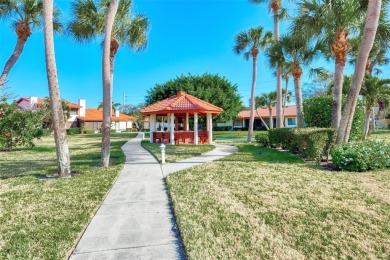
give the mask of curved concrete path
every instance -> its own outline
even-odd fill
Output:
[[[108,195],[85,231],[69,259],[75,260],[86,259],[185,259],[166,189],[164,179],[167,174],[215,160],[238,151],[236,147],[224,145],[215,145],[216,149],[202,155],[162,166],[157,161],[150,153],[141,146],[142,135],[141,134],[121,147],[126,156],[126,163]]]

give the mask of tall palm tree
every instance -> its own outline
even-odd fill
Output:
[[[291,71],[292,76],[293,74],[294,82],[295,95],[297,110],[297,127],[304,127],[304,120],[302,100],[301,77],[303,73],[302,66],[307,67],[320,53],[323,49],[323,43],[320,41],[311,41],[300,34],[295,34],[291,36],[282,36],[279,42],[274,44],[268,49],[267,56],[271,66],[275,66],[275,64],[282,64],[288,62],[292,62]]]
[[[248,0],[252,3],[256,3],[255,4],[259,3],[263,4],[264,3],[268,3],[269,7],[273,14],[274,24],[274,40],[275,42],[279,41],[279,22],[280,18],[284,17],[286,13],[284,9],[282,7],[282,0]],[[282,67],[280,64],[276,66],[277,89],[276,90],[277,95],[276,110],[276,127],[281,128],[279,127],[283,127],[282,104]]]
[[[112,85],[114,70],[114,58],[121,44],[125,44],[133,50],[138,52],[144,50],[147,44],[147,33],[149,26],[149,21],[146,17],[139,15],[133,15],[131,12],[132,4],[132,0],[118,0],[118,5],[112,28],[110,32],[109,59],[110,81],[110,89],[108,89],[108,83],[103,78],[104,83],[103,92],[103,114],[102,157],[102,166],[108,166],[109,158],[110,131],[112,108]],[[108,15],[107,7],[110,8],[112,4],[108,5],[108,0],[77,0],[72,3],[72,11],[73,17],[68,26],[68,31],[77,41],[84,42],[90,41],[98,36],[104,35],[107,15]]]
[[[235,45],[233,49],[236,54],[244,54],[244,57],[247,61],[251,55],[253,62],[253,71],[252,84],[251,97],[250,104],[251,102],[250,118],[247,142],[251,143],[253,132],[254,118],[254,114],[255,102],[254,104],[257,75],[257,61],[259,49],[264,49],[271,44],[272,38],[272,32],[264,32],[264,28],[260,26],[255,28],[251,28],[247,31],[241,32],[235,37]]]
[[[354,73],[352,82],[350,90],[348,94],[346,103],[343,112],[338,133],[336,142],[339,144],[348,142],[353,119],[357,102],[358,97],[360,92],[363,80],[365,74],[368,57],[374,43],[377,29],[378,27],[382,3],[382,0],[370,0],[368,4],[366,19],[363,34],[362,40],[360,46]]]
[[[103,67],[103,112],[102,135],[101,163],[103,167],[109,167],[110,151],[110,137],[112,114],[112,91],[113,57],[112,51],[113,46],[112,31],[114,22],[118,8],[118,0],[110,0],[110,1],[106,15],[105,23],[103,49],[103,55],[102,59]]]
[[[118,110],[121,105],[120,103],[116,102],[112,102],[112,107],[111,105],[113,112],[114,110],[114,112]],[[97,108],[98,109],[102,109],[104,104],[102,103],[104,102],[100,102]]]
[[[32,33],[32,29],[42,27],[43,4],[41,0],[1,0],[0,5],[0,18],[10,18],[13,27],[17,36],[17,40],[16,45],[12,54],[6,63],[0,77],[0,91],[6,82],[8,74],[19,58],[23,50],[27,40]],[[52,14],[53,18],[53,29],[59,32],[62,28],[58,20],[59,16],[59,12],[54,9]]]
[[[256,107],[267,107],[269,112],[269,128],[272,129],[273,129],[273,119],[272,115],[273,107],[275,106],[276,102],[276,91],[275,91],[268,93],[264,93],[260,96],[255,97],[255,101]]]
[[[350,49],[350,44],[348,41],[348,37],[351,33],[359,30],[363,22],[367,1],[345,0],[304,0],[298,4],[299,15],[294,20],[293,31],[298,32],[300,31],[310,35],[323,38],[332,51],[324,51],[328,58],[334,57],[335,61],[334,86],[333,90],[332,119],[331,126],[335,128],[339,127],[341,117],[342,97],[342,90],[344,70],[347,59],[347,54]]]
[[[376,77],[372,76],[368,73],[366,73],[365,77],[360,93],[363,97],[365,108],[365,122],[363,132],[363,139],[366,139],[369,130],[370,118],[373,113],[373,106],[381,102],[388,102],[390,99],[390,79],[380,79]],[[371,120],[375,120],[375,115],[373,115]]]
[[[40,108],[40,112],[42,112],[44,124],[50,129],[53,130],[54,125],[53,124],[53,118],[51,108],[50,98],[48,97],[46,97],[43,102],[41,107]],[[71,110],[67,103],[63,100],[61,100],[61,105],[63,112],[64,121],[66,122],[70,116]]]
[[[55,58],[53,34],[53,0],[44,0],[43,3],[44,33],[44,39],[46,63],[46,68],[49,88],[51,112],[54,128],[54,137],[56,145],[57,166],[59,177],[70,176],[71,172],[71,165],[65,125],[64,112],[62,108],[57,73]]]

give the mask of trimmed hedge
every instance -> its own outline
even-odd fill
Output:
[[[266,147],[270,146],[270,141],[269,136],[267,131],[265,134],[256,134],[255,137],[256,142],[257,142],[263,146]]]
[[[95,130],[85,130],[84,129],[83,134],[95,134]]]
[[[136,128],[126,128],[125,132],[138,132],[138,129]]]
[[[331,150],[334,145],[337,133],[337,129],[325,128],[280,128],[276,129],[271,129],[269,132],[269,139],[270,145],[277,147],[281,147],[285,149],[288,149],[292,152],[301,154],[309,159],[315,160],[318,163],[324,159],[328,160],[329,156]]]
[[[389,166],[390,158],[390,145],[382,141],[374,140],[369,140],[362,142],[355,142],[336,146],[332,151],[332,160],[335,167],[340,170],[344,171],[349,171],[362,172],[376,169],[385,168]]]
[[[81,134],[81,128],[68,128],[70,129],[66,129],[66,131],[68,135]]]
[[[233,129],[233,127],[231,126],[213,126],[213,131],[232,131]]]

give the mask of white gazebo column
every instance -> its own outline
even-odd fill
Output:
[[[173,113],[171,113],[170,116],[170,144],[173,145],[174,145],[175,141],[174,143],[174,134],[175,124],[174,120],[175,118]]]
[[[198,114],[196,111],[194,114],[194,144],[197,145],[198,145]]]
[[[171,126],[170,119],[171,119],[170,115],[172,114],[168,113],[167,116],[167,131],[170,132]]]
[[[208,139],[208,144],[212,144],[212,115],[211,113],[207,113],[207,119],[206,117],[207,123]]]
[[[150,123],[150,143],[153,143],[153,134],[156,130],[156,116],[155,114],[151,114],[149,117],[150,121],[149,119]]]
[[[189,113],[186,113],[186,122],[184,123],[186,123],[185,127],[185,131],[189,131],[190,130],[189,125]]]

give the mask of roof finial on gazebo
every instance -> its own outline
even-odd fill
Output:
[[[180,96],[185,96],[186,93],[184,91],[180,90],[181,91],[178,91],[177,95]]]

